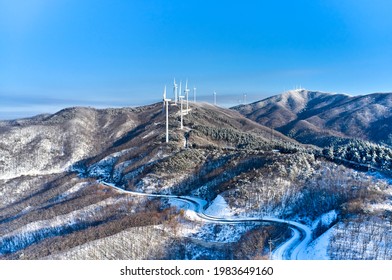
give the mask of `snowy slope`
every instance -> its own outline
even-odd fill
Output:
[[[205,210],[205,214],[206,214],[210,216],[225,218],[229,218],[233,216],[233,215],[232,211],[227,203],[224,198],[220,195],[218,195],[212,202],[210,206]]]

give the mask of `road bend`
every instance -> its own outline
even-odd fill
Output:
[[[306,249],[311,240],[312,234],[311,229],[305,225],[297,222],[271,217],[256,218],[248,217],[228,218],[212,216],[205,213],[204,209],[207,204],[205,200],[193,197],[162,194],[153,194],[124,190],[111,183],[100,181],[100,183],[113,188],[120,192],[140,196],[172,199],[187,203],[187,210],[194,211],[199,218],[205,221],[209,222],[225,224],[261,223],[272,223],[283,224],[287,226],[291,229],[292,233],[291,237],[276,248],[272,253],[272,259],[279,260],[295,260],[300,259],[301,255],[300,253]]]

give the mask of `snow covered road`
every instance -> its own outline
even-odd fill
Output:
[[[311,240],[312,233],[309,227],[300,223],[292,221],[286,221],[288,225],[291,229],[293,233],[290,239],[285,242],[274,251],[272,255],[272,259],[279,260],[283,260],[287,259],[296,260],[302,259],[303,253],[306,249]]]
[[[308,245],[311,241],[312,233],[311,229],[305,225],[294,221],[290,221],[272,217],[254,218],[228,218],[209,215],[205,213],[205,206],[207,205],[207,201],[198,198],[187,196],[182,196],[159,194],[152,194],[128,191],[118,187],[113,184],[101,181],[102,184],[112,187],[121,192],[142,196],[163,198],[167,198],[184,202],[188,205],[186,209],[195,213],[197,217],[205,221],[217,223],[221,223],[240,224],[250,222],[259,223],[266,222],[279,223],[287,225],[292,230],[293,234],[290,238],[273,251],[272,255],[272,259],[279,260],[294,260],[301,259]]]

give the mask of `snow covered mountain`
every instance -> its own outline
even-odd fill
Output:
[[[53,115],[44,115],[29,119],[23,119],[12,121],[0,121],[0,135],[1,139],[0,154],[0,179],[4,179],[28,175],[52,174],[66,171],[78,160],[100,153],[127,132],[138,124],[137,115],[131,110],[123,109],[97,110],[89,108],[67,108]]]
[[[275,129],[303,143],[308,143],[323,146],[327,146],[333,141],[337,139],[358,139],[380,143],[392,144],[392,93],[377,93],[359,96],[351,96],[340,94],[333,94],[304,90],[294,90],[250,104],[238,106],[233,108],[241,113],[245,116],[259,123]]]
[[[273,217],[303,222],[314,234],[308,237],[309,247],[298,256],[339,258],[351,248],[339,233],[353,230],[365,220],[368,227],[376,227],[378,255],[373,256],[369,247],[363,254],[363,258],[388,258],[392,249],[387,241],[391,236],[390,231],[380,230],[387,227],[390,216],[391,183],[380,174],[363,173],[338,164],[316,146],[306,145],[247,118],[235,111],[201,103],[190,103],[191,110],[184,117],[184,129],[180,129],[180,109],[172,103],[169,109],[170,142],[165,144],[165,117],[161,102],[144,107],[100,110],[89,108],[69,108],[52,115],[44,115],[29,119],[0,122],[0,169],[0,259],[235,259],[268,258],[269,252],[268,239],[274,240],[274,248],[286,242],[292,233],[285,223],[270,222],[252,223],[249,218]],[[292,101],[284,101],[299,113],[311,97],[299,97]],[[211,215],[226,219],[242,219],[242,223],[212,222]],[[206,212],[189,202],[190,197],[205,202]],[[329,245],[327,238],[342,239],[339,249]],[[174,197],[159,197],[159,194],[170,194]],[[323,252],[317,255],[310,248]],[[349,254],[360,256],[355,250]],[[205,212],[204,218],[196,214]],[[138,195],[132,192],[155,195]]]

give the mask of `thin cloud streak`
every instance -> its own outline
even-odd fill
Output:
[[[0,120],[7,120],[30,117],[40,114],[51,114],[68,107],[82,107],[105,108],[131,107],[143,105],[138,99],[133,100],[130,98],[104,98],[86,99],[82,98],[78,99],[74,98],[60,98],[40,96],[18,95],[12,95],[0,94],[0,98],[2,101],[0,105]]]

